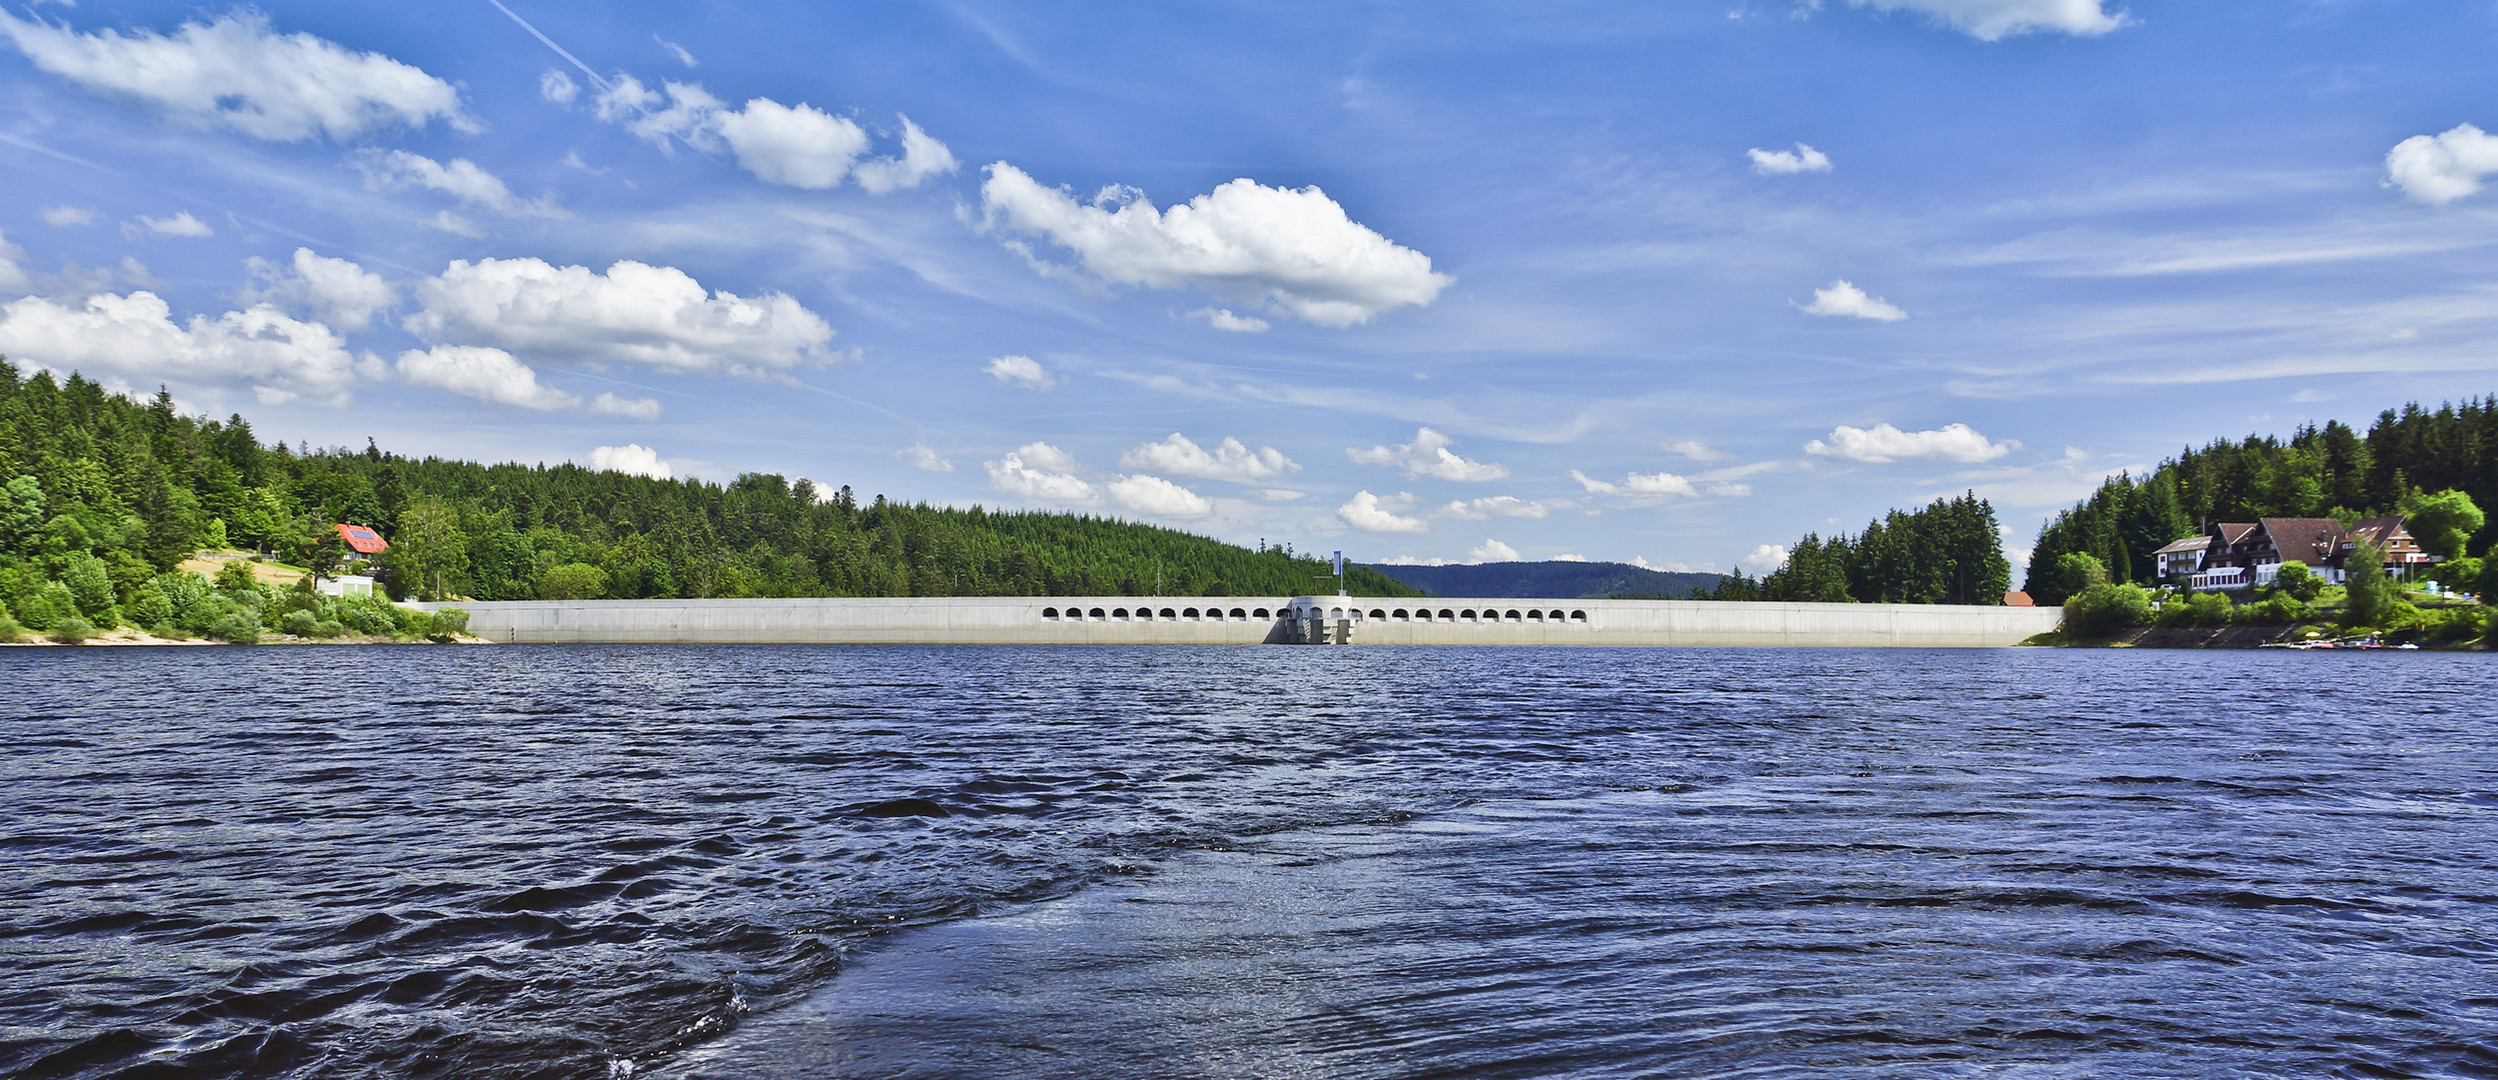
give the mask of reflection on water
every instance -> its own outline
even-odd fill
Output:
[[[599,1076],[992,1075],[2484,1075],[2498,1071],[2498,995],[2488,990],[2498,885],[2488,663],[2481,657],[1902,651],[502,647],[494,649],[0,651],[0,687],[12,702],[0,887],[0,1072],[10,1075]]]

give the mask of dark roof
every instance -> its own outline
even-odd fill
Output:
[[[2345,539],[2354,542],[2363,541],[2383,547],[2391,547],[2396,540],[2411,538],[2404,526],[2404,519],[2400,516],[2389,516],[2364,519],[2354,525]]]
[[[2344,531],[2338,521],[2330,518],[2263,518],[2261,524],[2275,551],[2283,561],[2297,561],[2313,565],[2324,565],[2339,553]]]
[[[2242,542],[2258,528],[2258,523],[2222,523],[2214,526],[2222,543],[2233,546]]]
[[[386,551],[389,545],[373,530],[362,525],[341,524],[336,526],[339,535],[354,551],[364,554],[378,554]]]

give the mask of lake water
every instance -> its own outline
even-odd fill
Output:
[[[2498,1061],[2498,668],[2482,655],[2062,651],[508,646],[0,651],[0,1075],[19,1077],[1577,1076],[2496,1076]]]

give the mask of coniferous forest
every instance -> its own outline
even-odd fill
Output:
[[[0,360],[0,601],[68,587],[88,617],[113,620],[112,609],[199,549],[228,547],[273,553],[280,561],[327,571],[344,555],[334,524],[369,524],[390,541],[381,583],[397,597],[476,599],[960,595],[1294,595],[1335,589],[1326,563],[1282,548],[1254,550],[1170,529],[1078,514],[936,508],[748,473],[726,484],[650,478],[564,465],[484,464],[400,456],[380,447],[321,450],[266,443],[239,414],[222,421],[181,415],[168,394],[133,401],[74,374],[61,383]],[[1348,567],[1346,587],[1357,595],[1406,596],[1420,593],[1368,568]]]
[[[1694,600],[1838,602],[1996,605],[2002,603],[2011,574],[1995,512],[1988,501],[1967,493],[1911,511],[1894,510],[1853,536],[1807,534],[1791,548],[1785,565],[1757,579],[1738,572],[1707,592],[1694,591]]]

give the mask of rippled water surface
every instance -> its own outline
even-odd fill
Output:
[[[118,1076],[2498,1076],[2498,678],[2487,656],[2001,651],[506,646],[498,648],[0,649],[0,1076]]]

